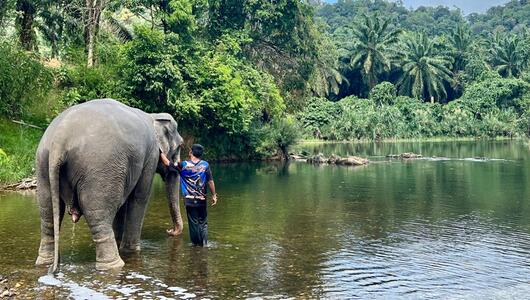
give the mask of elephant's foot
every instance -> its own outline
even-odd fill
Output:
[[[130,243],[122,242],[120,246],[120,251],[127,253],[136,252],[140,251],[141,249],[140,244],[138,243]]]
[[[42,238],[41,241],[39,249],[39,253],[35,263],[36,266],[47,265],[53,263],[54,253],[54,242],[53,238]]]
[[[35,264],[37,266],[49,265],[53,263],[53,253],[48,256],[39,255],[37,258]]]
[[[118,269],[123,267],[125,263],[124,262],[121,258],[119,256],[114,260],[106,262],[99,262],[101,261],[96,262],[96,270],[105,270]]]

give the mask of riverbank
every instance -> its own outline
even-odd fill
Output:
[[[30,177],[34,175],[34,164],[35,152],[39,141],[43,133],[43,129],[38,129],[15,123],[8,119],[0,118],[0,189],[13,184],[21,182],[22,179]],[[291,149],[296,149],[297,145],[316,144],[358,144],[390,142],[456,142],[486,140],[516,140],[505,137],[498,137],[493,139],[489,139],[474,137],[432,137],[428,138],[402,139],[384,139],[376,141],[365,139],[349,141],[335,141],[312,139],[307,139],[301,140]],[[273,160],[273,157],[271,157],[264,160]],[[241,161],[240,159],[230,160],[231,161]],[[210,160],[217,161],[215,158]]]
[[[393,138],[389,138],[377,140],[368,139],[348,140],[333,140],[311,139],[304,139],[300,140],[297,144],[301,145],[306,144],[359,144],[372,143],[413,142],[455,142],[478,141],[491,141],[514,140],[528,140],[528,138],[518,137],[512,137],[514,138],[500,136],[495,138],[473,137],[445,137],[441,136],[439,137],[411,138],[397,139]]]

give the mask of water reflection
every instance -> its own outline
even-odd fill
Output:
[[[191,247],[186,227],[182,237],[170,238],[164,233],[170,222],[162,182],[155,181],[153,195],[144,224],[141,253],[126,255],[126,267],[117,274],[94,272],[94,247],[84,220],[77,224],[65,223],[61,231],[62,275],[54,285],[42,278],[47,270],[33,268],[39,237],[38,211],[33,195],[0,194],[0,273],[14,283],[25,281],[25,298],[81,298],[85,295],[118,298],[232,298],[236,297],[359,298],[443,298],[500,297],[525,298],[530,292],[530,192],[528,186],[530,163],[527,146],[520,142],[495,142],[421,143],[306,145],[306,151],[367,156],[380,162],[363,167],[315,166],[303,163],[260,163],[214,164],[213,169],[220,195],[219,205],[209,209],[209,225],[211,244],[208,248]],[[386,153],[416,152],[424,155],[450,158],[409,161],[385,160]],[[465,160],[476,156],[506,160]]]

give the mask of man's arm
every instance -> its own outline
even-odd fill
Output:
[[[215,188],[215,184],[213,180],[213,179],[208,181],[208,186],[210,190],[212,193],[212,206],[217,204],[217,196]]]

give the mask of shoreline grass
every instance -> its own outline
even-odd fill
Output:
[[[43,134],[42,130],[28,127],[14,123],[9,120],[4,118],[0,118],[0,187],[8,184],[17,182],[24,178],[32,175],[34,171],[35,152],[39,142]]]
[[[366,139],[354,140],[331,140],[309,139],[302,139],[297,142],[296,145],[311,144],[354,144],[377,143],[382,143],[405,142],[455,142],[478,141],[523,141],[528,140],[528,138],[522,137],[512,137],[514,138],[500,136],[495,138],[477,137],[446,137],[441,136],[441,137],[410,138],[392,138],[377,140]]]

